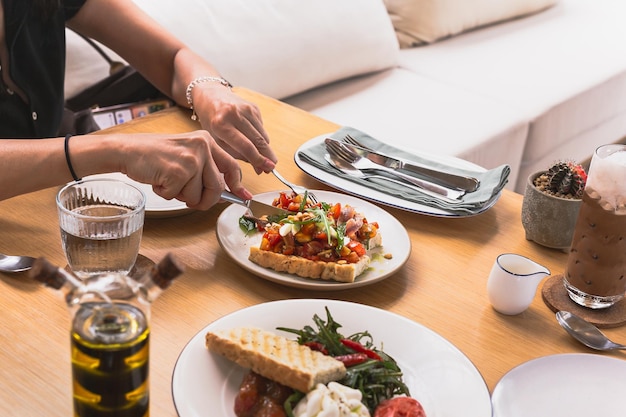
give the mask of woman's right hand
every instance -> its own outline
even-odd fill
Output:
[[[191,208],[201,210],[208,209],[220,201],[220,194],[227,188],[233,193],[244,199],[252,199],[252,194],[243,186],[241,172],[238,162],[217,144],[207,131],[199,130],[193,132],[169,135],[161,134],[140,134],[124,139],[121,171],[133,179],[142,183],[151,184],[155,193],[166,199],[175,198],[184,202]]]

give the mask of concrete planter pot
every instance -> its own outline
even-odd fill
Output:
[[[567,199],[547,194],[537,189],[534,185],[534,180],[546,171],[540,171],[532,174],[528,177],[522,207],[521,220],[526,233],[526,239],[546,247],[558,249],[568,252],[570,247],[577,218],[582,203],[582,199]]]

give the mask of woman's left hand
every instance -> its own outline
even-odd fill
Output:
[[[260,111],[256,105],[243,99],[224,86],[216,83],[203,83],[194,87],[194,107],[203,128],[207,130],[222,148],[235,158],[249,162],[254,168],[257,173],[269,172],[274,168],[277,158],[270,145],[269,137],[264,128]]]

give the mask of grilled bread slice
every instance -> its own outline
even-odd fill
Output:
[[[306,278],[313,279],[332,280],[340,282],[351,283],[369,267],[371,259],[368,255],[362,255],[357,263],[346,263],[318,261],[314,261],[293,255],[285,255],[269,251],[262,250],[258,247],[251,247],[248,259],[253,262],[265,268],[269,268],[279,272],[284,272]],[[369,248],[372,249],[382,245],[382,240],[381,235],[379,232],[369,243]]]
[[[208,350],[219,354],[243,367],[248,368],[265,377],[306,394],[319,383],[325,384],[329,382],[339,380],[345,376],[346,369],[343,363],[331,357],[289,339],[261,329],[244,327],[206,333],[206,346]]]
[[[285,255],[268,251],[264,251],[257,247],[250,247],[249,260],[265,268],[269,268],[279,272],[284,272],[305,278],[314,279],[331,280],[350,283],[354,281],[370,264],[370,258],[366,255],[362,256],[357,263],[344,263],[342,264],[335,262],[314,261],[293,255]]]

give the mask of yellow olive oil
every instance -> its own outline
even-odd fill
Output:
[[[82,304],[75,316],[71,336],[71,350],[73,385],[74,415],[84,417],[114,416],[119,417],[149,417],[149,330],[146,317],[141,310],[131,304],[98,302]]]

